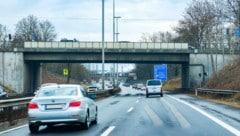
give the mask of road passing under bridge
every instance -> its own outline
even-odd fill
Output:
[[[240,122],[238,118],[239,114],[239,109],[234,108],[210,102],[200,100],[186,95],[176,94],[165,92],[163,97],[157,96],[152,96],[149,98],[145,98],[145,92],[133,89],[130,87],[121,86],[122,90],[120,94],[114,96],[103,100],[97,101],[97,104],[99,108],[98,125],[93,125],[87,130],[82,129],[80,126],[76,125],[72,126],[60,125],[49,127],[41,127],[39,134],[33,134],[37,136],[44,135],[54,136],[65,135],[72,136],[81,135],[90,136],[94,135],[99,136],[146,135],[156,136],[163,135],[180,136],[178,135],[192,136],[209,135],[213,136],[218,135],[231,136],[236,135],[240,135]],[[0,132],[0,136],[11,136],[15,135],[20,136],[28,136],[32,135],[29,130],[27,124],[7,131]]]

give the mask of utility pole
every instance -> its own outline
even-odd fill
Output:
[[[105,87],[104,83],[105,77],[105,73],[104,68],[105,70],[104,66],[105,60],[105,52],[104,47],[105,49],[104,45],[104,41],[105,43],[104,38],[104,0],[102,0],[102,88],[104,91],[104,85]]]
[[[115,46],[115,0],[113,0],[113,46]],[[115,63],[113,63],[113,86],[115,86]]]

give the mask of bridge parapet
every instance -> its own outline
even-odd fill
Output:
[[[188,43],[164,43],[142,42],[105,42],[105,48],[108,49],[188,49]],[[56,48],[77,49],[81,48],[88,49],[101,49],[102,47],[102,43],[100,42],[24,42],[24,48]]]

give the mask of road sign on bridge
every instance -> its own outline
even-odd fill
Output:
[[[160,65],[154,65],[154,79],[158,79],[162,81],[166,81],[167,79],[167,65],[166,64],[162,64]]]

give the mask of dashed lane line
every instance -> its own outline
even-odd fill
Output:
[[[150,107],[146,105],[144,108],[147,114],[148,114],[155,126],[162,126],[163,124],[163,122],[159,117]]]
[[[226,129],[232,133],[237,136],[240,136],[240,131],[237,129],[222,121],[215,117],[200,109],[186,102],[172,96],[168,95],[167,96],[169,97],[188,106],[197,111],[203,115],[207,117],[219,125]]]
[[[105,132],[100,135],[102,136],[108,136],[115,128],[115,126],[111,126],[105,131],[103,131]]]
[[[190,124],[178,110],[172,105],[164,99],[160,99],[170,108],[171,111],[174,115],[182,127],[183,128],[190,128],[191,125]]]
[[[127,112],[129,113],[130,112],[135,108],[131,107]]]

